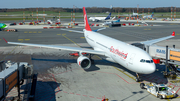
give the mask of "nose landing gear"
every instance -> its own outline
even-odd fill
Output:
[[[141,80],[138,73],[136,73],[137,77],[136,78],[136,82],[140,82]]]

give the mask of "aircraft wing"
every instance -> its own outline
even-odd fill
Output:
[[[63,30],[72,32],[83,33],[85,32],[82,31],[71,30],[65,29],[60,29]]]
[[[170,36],[164,37],[157,39],[151,40],[140,42],[141,43],[147,45],[151,45],[158,42],[171,38],[175,36],[175,32],[173,32]]]
[[[84,48],[74,47],[63,46],[51,45],[36,44],[27,43],[23,43],[13,42],[8,42],[3,38],[6,42],[7,43],[9,44],[20,45],[28,46],[41,47],[45,48],[58,49],[71,51],[75,51],[88,53],[92,54],[101,55],[105,55],[106,53],[102,51],[98,51]]]

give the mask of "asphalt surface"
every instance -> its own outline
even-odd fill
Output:
[[[4,37],[7,41],[16,42],[23,42],[21,41],[28,43],[47,44],[61,44],[70,43],[72,42],[63,37],[63,35],[67,36],[68,38],[73,39],[74,42],[79,43],[86,43],[83,34],[79,33],[65,31],[58,29],[18,29],[18,32],[7,32],[1,31],[0,38],[0,42],[1,42],[0,46],[9,46],[11,45],[7,45],[3,39]],[[170,35],[174,30],[176,33],[176,37],[175,37],[169,40],[175,39],[179,39],[180,38],[179,33],[180,32],[179,25],[171,25],[167,24],[164,26],[152,26],[144,27],[146,26],[138,27],[121,27],[107,28],[104,30],[98,32],[103,34],[122,41],[144,41],[148,40],[162,37]],[[83,29],[83,27],[79,28],[75,28],[71,30],[75,30],[82,31]],[[98,27],[94,27],[93,30],[100,28]]]
[[[0,50],[1,60],[11,60],[17,62],[27,62],[33,64],[34,72],[38,74],[38,80],[36,90],[36,96],[35,100],[64,101],[101,101],[104,96],[111,101],[159,101],[160,99],[152,95],[145,90],[140,89],[139,83],[135,82],[136,74],[117,64],[109,62],[100,58],[96,56],[92,57],[95,62],[90,70],[86,71],[81,68],[77,65],[77,57],[73,57],[69,55],[70,51],[63,51],[45,48],[8,45],[3,39],[4,37],[7,41],[16,42],[30,43],[41,44],[46,44],[61,45],[77,47],[80,46],[84,47],[89,48],[89,46],[84,38],[83,34],[73,32],[63,31],[59,29],[18,29],[18,32],[0,32]],[[168,45],[172,46],[174,44],[180,50],[180,32],[179,25],[170,25],[169,23],[158,26],[142,26],[136,27],[132,26],[108,28],[98,32],[111,37],[128,43],[139,42],[157,38],[164,37],[170,35],[174,31],[176,32],[176,36],[173,38],[156,44],[161,46]],[[150,82],[154,82],[163,83],[173,87],[177,92],[180,88],[180,83],[172,83],[167,79],[163,77],[162,73],[165,65],[156,65],[157,70],[155,73],[141,76],[145,83]],[[72,30],[82,31],[84,27],[79,27],[77,28],[73,28]],[[179,101],[179,98],[175,98],[173,99],[167,99],[165,100]],[[8,97],[17,96],[14,94],[9,94]],[[100,27],[94,27],[92,29],[97,29]],[[180,96],[180,91],[176,93]]]

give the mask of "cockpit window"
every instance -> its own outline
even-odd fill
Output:
[[[150,60],[146,60],[146,63],[150,63]]]
[[[153,60],[149,60],[141,59],[140,62],[142,62],[145,63],[143,62],[148,63],[153,63]]]
[[[145,62],[145,60],[143,59],[141,59],[140,62]]]

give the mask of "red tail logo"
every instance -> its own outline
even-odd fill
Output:
[[[172,36],[175,36],[175,32],[173,30]]]
[[[87,16],[86,11],[84,6],[83,9],[84,17],[84,21],[85,29],[88,31],[92,31],[90,27],[87,19]]]

